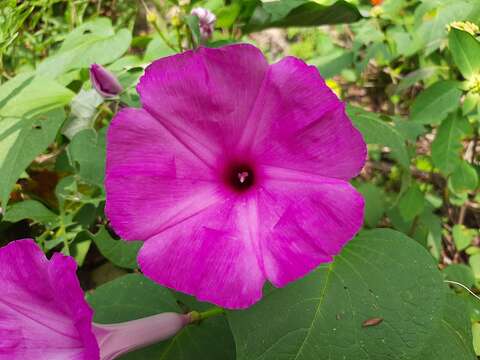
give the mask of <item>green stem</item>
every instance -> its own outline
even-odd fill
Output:
[[[208,318],[216,316],[225,314],[225,313],[224,309],[218,307],[214,307],[203,312],[193,311],[189,313],[190,317],[190,323],[192,323],[199,322]]]
[[[183,52],[182,39],[182,37],[179,27],[176,27],[176,31],[177,43],[178,47],[180,50],[180,52]]]
[[[154,22],[152,23],[155,29],[161,38],[169,48],[176,52],[180,51],[181,53],[181,48],[180,50],[175,48],[175,47],[165,36],[160,28],[156,22]]]
[[[413,220],[410,228],[408,232],[408,236],[413,237],[414,233],[415,234],[418,224],[419,220],[419,216],[417,214]]]

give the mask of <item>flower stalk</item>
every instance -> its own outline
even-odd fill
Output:
[[[214,307],[210,309],[203,312],[193,311],[188,314],[190,323],[197,323],[208,318],[216,316],[225,314],[225,312],[223,308],[218,307]]]

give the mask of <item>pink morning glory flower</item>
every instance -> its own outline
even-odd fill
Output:
[[[32,239],[23,239],[11,243],[0,249],[0,286],[2,293],[0,300],[0,360],[111,360],[124,353],[170,337],[184,327],[189,321],[189,315],[166,313],[124,323],[108,325],[92,324],[93,312],[85,300],[76,275],[76,264],[73,258],[56,253],[49,261]]]
[[[127,108],[120,111],[110,125],[107,138],[106,211],[114,229],[126,240],[145,240],[137,258],[144,274],[159,283],[227,308],[245,308],[260,300],[266,279],[279,288],[308,273],[322,263],[329,262],[362,226],[364,200],[347,181],[358,174],[365,162],[367,145],[346,115],[344,105],[326,85],[316,68],[294,57],[287,57],[270,66],[261,52],[252,45],[238,44],[215,49],[202,48],[157,60],[148,67],[137,88],[143,108]]]

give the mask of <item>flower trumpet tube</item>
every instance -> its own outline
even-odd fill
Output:
[[[181,330],[190,321],[190,315],[166,313],[124,323],[109,325],[92,324],[93,312],[85,300],[76,275],[76,264],[73,258],[56,252],[49,261],[32,239],[22,239],[11,243],[0,249],[0,285],[2,292],[0,299],[0,360],[111,360],[124,353],[152,343],[166,339]]]
[[[165,340],[173,336],[189,323],[190,319],[189,315],[169,312],[131,321],[115,324],[101,324],[93,323],[93,331],[100,348],[100,360],[112,360],[116,358],[120,355],[133,350],[147,346],[160,341]]]

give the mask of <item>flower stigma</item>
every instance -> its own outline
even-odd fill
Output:
[[[246,164],[235,164],[227,168],[226,175],[226,181],[230,187],[234,190],[238,192],[243,192],[247,190],[253,186],[255,182],[255,178],[254,173],[252,167]]]

